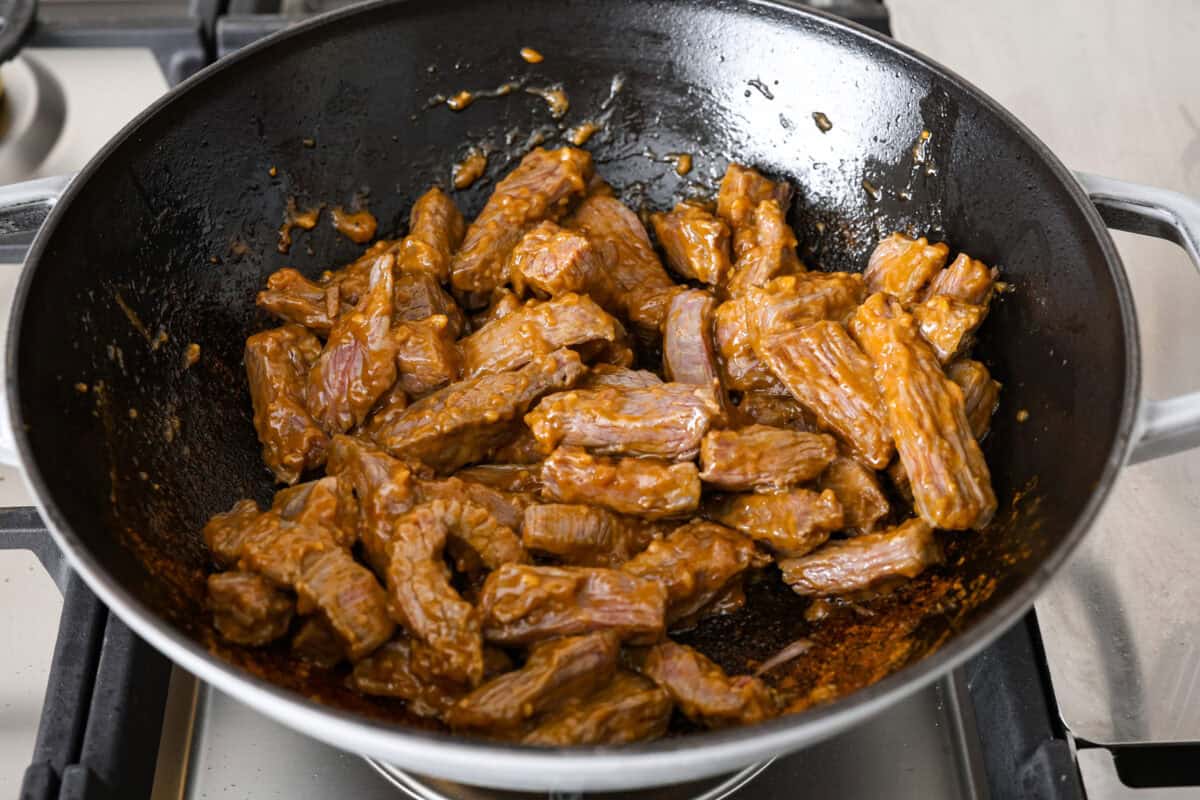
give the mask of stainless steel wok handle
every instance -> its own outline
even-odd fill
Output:
[[[41,179],[0,187],[0,244],[9,237],[38,230],[73,177],[68,175]],[[19,467],[19,458],[12,433],[6,393],[2,388],[5,384],[5,359],[0,356],[0,463]]]
[[[1107,225],[1114,229],[1166,239],[1181,245],[1196,267],[1200,271],[1200,202],[1189,196],[1176,192],[1084,173],[1076,173],[1078,179],[1093,201]],[[1200,391],[1163,400],[1143,400],[1129,460],[1131,464],[1158,458],[1200,446]]]

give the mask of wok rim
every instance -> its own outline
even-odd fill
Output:
[[[25,262],[14,299],[8,335],[5,388],[21,472],[51,536],[86,583],[123,622],[179,666],[276,721],[343,750],[446,778],[498,788],[614,790],[655,786],[720,774],[762,759],[787,753],[838,733],[928,685],[986,647],[1018,621],[1078,546],[1104,505],[1132,445],[1140,397],[1141,361],[1136,313],[1125,270],[1107,228],[1087,194],[1053,152],[1014,115],[961,76],[915,50],[853,22],[788,0],[745,0],[745,4],[810,18],[899,57],[911,68],[926,69],[953,86],[1018,134],[1066,189],[1086,219],[1104,257],[1115,290],[1124,335],[1126,364],[1117,432],[1094,491],[1066,535],[1012,595],[984,614],[967,632],[955,634],[937,651],[828,705],[754,725],[623,746],[542,748],[498,743],[440,732],[413,730],[324,705],[251,674],[207,651],[134,597],[91,555],[84,540],[67,523],[36,464],[21,406],[17,360],[30,289],[45,249],[83,186],[109,157],[156,115],[174,103],[184,102],[192,90],[264,51],[282,47],[317,28],[417,0],[374,0],[316,16],[270,35],[202,69],[154,101],[110,139],[72,181],[37,234]]]

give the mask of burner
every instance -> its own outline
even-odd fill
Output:
[[[651,800],[721,800],[729,797],[749,783],[773,763],[773,759],[751,765],[730,775],[669,786],[615,793],[584,794],[575,792],[522,792],[490,789],[465,785],[405,772],[393,766],[368,758],[367,762],[392,784],[413,800],[586,800]]]
[[[56,79],[33,56],[23,55],[0,67],[0,81],[2,88],[0,95],[0,185],[29,179],[34,176],[63,131],[66,106],[63,92]]]

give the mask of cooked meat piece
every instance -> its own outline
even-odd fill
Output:
[[[299,325],[286,325],[256,334],[247,339],[244,358],[254,412],[254,425],[263,448],[263,459],[281,483],[294,484],[304,471],[318,467],[324,462],[329,439],[309,413],[305,402],[306,378],[310,367],[319,358],[321,345],[316,337]]]
[[[725,222],[697,205],[685,202],[676,205],[672,212],[651,214],[651,219],[656,235],[665,252],[668,263],[677,274],[715,286],[722,285],[730,270],[730,228]]]
[[[797,431],[815,432],[819,429],[815,420],[790,394],[780,395],[764,392],[746,392],[741,396],[736,415],[745,425],[760,424]]]
[[[305,525],[319,527],[330,532],[338,544],[344,547],[351,547],[357,539],[358,504],[354,497],[351,484],[334,476],[326,477],[281,490],[273,498],[272,510],[277,511],[282,519]]]
[[[507,564],[490,573],[484,584],[479,600],[485,637],[490,642],[506,646],[527,644],[559,636],[570,636],[598,631],[613,631],[623,640],[633,643],[652,643],[663,635],[666,591],[662,585],[617,570],[585,567],[556,567]]]
[[[408,395],[397,381],[376,403],[364,424],[357,431],[372,442],[377,442],[378,433],[389,426],[409,405]]]
[[[744,575],[738,575],[729,581],[714,598],[691,615],[681,618],[674,623],[673,627],[678,630],[683,630],[694,626],[701,620],[711,617],[722,616],[735,613],[745,605],[746,599],[744,584]]]
[[[295,269],[283,267],[268,278],[267,289],[258,293],[256,300],[258,307],[282,321],[298,324],[321,336],[327,336],[341,311],[339,292],[336,286],[327,286],[310,281]]]
[[[566,637],[534,646],[523,668],[498,676],[460,700],[447,714],[447,721],[454,729],[482,731],[494,733],[518,727],[534,716],[574,698],[588,695],[609,682],[615,674],[620,640],[610,632],[598,632],[586,635]]]
[[[627,315],[637,334],[637,340],[647,352],[652,352],[660,346],[661,333],[672,301],[676,295],[687,290],[686,286],[674,284],[666,288],[644,289],[635,289],[625,295]]]
[[[392,306],[392,273],[394,258],[389,254],[378,259],[372,268],[369,288],[352,312],[341,315],[334,326],[324,349],[308,374],[306,401],[310,415],[330,434],[342,433],[362,423],[375,403],[396,381],[396,344],[390,333]]]
[[[962,390],[945,376],[931,348],[920,335],[915,318],[903,310],[898,301],[883,294],[875,294],[860,308],[852,322],[853,333],[875,364],[875,376],[886,403],[888,422],[911,485],[917,513],[935,527],[953,530],[983,527],[991,518],[997,506],[987,465],[972,433],[965,411]]]
[[[555,556],[566,564],[576,566],[618,567],[643,550],[660,532],[656,526],[639,519],[623,516],[595,506],[567,504],[546,504],[526,507],[522,529],[522,540],[526,548]]]
[[[701,485],[695,465],[691,462],[673,463],[658,458],[611,458],[593,456],[581,448],[559,447],[547,458],[542,467],[543,495],[550,500],[566,503],[588,503],[603,506],[620,513],[651,519],[683,514],[696,509],[699,503]]]
[[[586,294],[607,310],[616,310],[617,289],[595,247],[585,235],[564,229],[552,221],[545,221],[527,232],[510,254],[508,268],[514,289],[521,295],[532,293],[544,298],[570,293]]]
[[[776,277],[804,272],[804,268],[796,254],[797,241],[794,232],[786,223],[785,214],[776,200],[768,198],[759,204],[753,214],[753,232],[746,232],[741,241],[746,241],[753,235],[753,245],[744,251],[736,261],[726,285],[728,296],[735,297],[745,294],[750,288],[762,287]]]
[[[216,514],[204,526],[202,536],[216,564],[223,569],[231,568],[237,563],[248,539],[261,535],[276,524],[275,519],[262,514],[256,502],[249,499],[244,499],[237,502],[229,511]]]
[[[442,718],[461,697],[464,689],[446,681],[431,681],[414,671],[414,647],[412,642],[406,639],[398,638],[387,643],[370,656],[357,663],[348,679],[349,685],[358,691],[370,695],[400,698],[406,701],[406,709],[419,716],[430,718]]]
[[[345,645],[331,625],[323,616],[313,615],[305,619],[292,639],[291,650],[299,658],[321,668],[332,668],[346,658]]]
[[[720,727],[732,724],[754,724],[778,714],[778,707],[769,687],[760,679],[747,675],[730,677],[716,664],[694,649],[666,640],[650,650],[642,668],[643,673],[670,694],[679,708],[689,719],[709,727]]]
[[[459,292],[488,292],[508,282],[507,261],[510,253],[527,230],[543,220],[560,218],[570,203],[583,196],[593,172],[591,155],[587,151],[568,147],[550,151],[538,147],[524,157],[519,166],[502,179],[482,210],[467,230],[461,247],[454,255],[451,266],[451,282]]]
[[[623,331],[619,322],[586,296],[569,293],[546,302],[526,306],[481,328],[460,342],[463,359],[463,375],[468,378],[515,369],[529,362],[540,355],[562,347],[576,346],[595,341],[616,342],[623,338]]]
[[[526,563],[529,559],[515,530],[520,524],[511,527],[500,522],[490,511],[487,506],[474,502],[470,499],[472,492],[464,491],[456,497],[443,495],[435,500],[427,487],[436,482],[423,482],[418,485],[418,493],[430,499],[420,507],[427,507],[445,526],[450,538],[463,543],[476,553],[485,568],[494,569],[506,563]],[[457,484],[466,488],[466,482],[451,479],[437,483],[444,487]],[[476,487],[483,494],[499,494],[484,487]]]
[[[716,303],[711,294],[700,290],[688,290],[675,295],[670,305],[663,332],[663,369],[668,380],[680,383],[711,387],[720,385],[713,339],[713,319]]]
[[[387,596],[372,572],[354,559],[348,550],[336,547],[306,560],[302,573],[294,585],[298,598],[298,609],[303,615],[317,608],[345,645],[345,650],[351,660],[357,660],[370,653],[391,637],[395,626],[387,612]]]
[[[441,287],[436,278],[426,272],[415,271],[401,273],[395,277],[393,291],[393,322],[418,322],[436,315],[442,315],[447,318],[451,339],[456,338],[463,333],[465,326],[465,316],[453,299]]]
[[[566,703],[545,715],[523,738],[523,743],[544,746],[593,745],[613,745],[659,738],[666,732],[673,706],[671,696],[652,682],[633,673],[620,670],[608,684],[594,693]]]
[[[550,452],[544,450],[531,431],[522,423],[517,428],[511,439],[498,447],[490,455],[489,460],[499,463],[529,465],[539,465]]]
[[[838,322],[822,321],[785,333],[777,333],[756,341],[756,352],[792,394],[815,418],[820,427],[837,435],[870,465],[876,468],[884,468],[891,458],[893,448],[878,387],[875,381],[871,363]]]
[[[326,471],[352,486],[359,505],[357,532],[369,563],[378,575],[386,575],[389,547],[397,520],[411,509],[416,502],[411,472],[409,468],[383,451],[351,436],[339,436],[334,438]]]
[[[462,466],[482,459],[488,452],[510,440],[514,426],[533,403],[546,393],[570,387],[586,370],[576,353],[564,349],[536,358],[517,371],[484,375],[456,383],[423,398],[406,409],[392,423],[378,432],[377,437],[390,452],[402,457],[415,459],[443,472],[452,472]]]
[[[758,358],[754,350],[755,335],[746,316],[753,308],[750,302],[744,298],[735,298],[719,305],[714,316],[714,339],[719,357],[718,363],[724,388],[733,391],[787,394],[786,390],[764,364]]]
[[[986,306],[990,300],[998,271],[961,252],[953,262],[944,269],[934,275],[925,293],[926,298],[942,295],[950,297],[963,303]]]
[[[459,372],[459,355],[454,335],[446,316],[438,314],[417,322],[399,322],[393,328],[396,364],[399,374],[397,383],[409,396],[423,396],[457,379]]]
[[[745,323],[752,333],[761,338],[788,332],[820,320],[847,321],[865,295],[863,280],[859,274],[840,272],[827,273],[815,271],[775,278],[760,289],[751,287],[746,290]]]
[[[214,626],[224,638],[234,643],[252,646],[263,646],[287,633],[296,604],[287,593],[273,585],[260,575],[251,572],[231,571],[209,575],[207,580],[208,604],[213,613]]]
[[[816,478],[836,456],[837,450],[833,437],[822,434],[799,432],[763,425],[752,425],[738,430],[709,431],[703,439],[700,452],[701,480],[718,488],[730,491],[746,491],[758,488],[784,488]]]
[[[828,544],[805,557],[781,560],[779,564],[784,580],[799,595],[833,595],[853,593],[880,588],[884,585],[913,578],[930,565],[940,563],[943,555],[932,528],[923,520],[914,518],[897,527]]]
[[[573,390],[546,396],[525,418],[525,422],[545,450],[561,445],[583,447],[599,453],[654,456],[671,459],[692,459],[699,450],[701,439],[722,412],[713,388],[679,383],[667,383],[647,388],[624,389],[611,387],[589,390]]]
[[[941,270],[948,256],[949,249],[945,243],[930,244],[924,236],[914,240],[900,233],[894,233],[879,242],[869,259],[864,275],[870,293],[884,292],[895,297],[906,306],[916,301],[929,281]]]
[[[646,549],[623,565],[622,571],[659,584],[667,590],[666,623],[670,625],[697,612],[718,596],[731,580],[750,567],[764,566],[769,559],[760,554],[750,539],[731,529],[709,522],[697,520],[677,529],[663,539],[650,542]]]
[[[844,527],[844,516],[841,506],[833,492],[827,490],[819,493],[806,489],[793,489],[779,492],[729,495],[715,500],[706,508],[706,515],[767,545],[776,553],[783,556],[800,556],[825,542],[830,533]]]
[[[717,201],[717,213],[729,226],[733,233],[733,257],[739,261],[758,242],[758,229],[754,213],[765,200],[774,200],[785,218],[791,205],[792,187],[785,181],[771,181],[752,168],[731,162],[719,186]]]
[[[673,287],[674,283],[663,267],[638,216],[616,198],[600,195],[590,195],[565,222],[567,228],[583,232],[595,247],[606,274],[610,275],[621,295],[618,299],[622,311],[641,334],[656,338],[666,314],[666,304],[654,300],[660,293]]]
[[[399,245],[396,241],[380,240],[369,247],[356,260],[337,270],[322,272],[321,285],[336,290],[344,311],[353,308],[368,290],[371,271],[376,261],[390,254],[394,254]]]
[[[463,218],[452,199],[437,187],[432,187],[416,201],[410,213],[409,235],[400,243],[397,254],[397,265],[402,272],[424,272],[435,278],[439,284],[445,284],[450,278],[451,256],[463,241],[465,226]]]
[[[977,361],[965,359],[949,365],[946,369],[947,376],[962,389],[965,411],[971,431],[977,440],[981,440],[989,430],[991,418],[997,408],[1001,384],[993,379],[984,365]]]
[[[486,309],[472,316],[471,321],[471,331],[478,331],[489,323],[502,318],[521,309],[523,304],[519,297],[508,288],[501,288],[493,291]],[[528,301],[532,304],[537,301]]]
[[[387,581],[393,615],[414,637],[426,643],[438,656],[438,672],[447,679],[472,686],[478,685],[483,675],[482,644],[479,613],[454,590],[449,581],[450,575],[442,557],[449,531],[444,519],[430,504],[416,507],[398,522],[389,549],[390,559],[387,572]]]
[[[419,480],[416,484],[416,493],[420,502],[430,502],[434,500],[455,501],[467,501],[484,509],[501,525],[519,531],[525,508],[535,502],[534,495],[525,491],[503,491],[465,477],[469,470],[462,470],[453,477],[441,480]],[[478,469],[487,469],[486,464]]]
[[[595,364],[577,385],[578,389],[595,389],[603,387],[613,387],[627,389],[659,386],[664,382],[655,373],[645,370],[635,370],[624,367],[608,364]]]
[[[460,470],[453,476],[471,484],[480,484],[485,487],[505,493],[526,493],[537,492],[540,488],[540,465],[493,463],[491,464],[482,464]]]
[[[850,457],[837,457],[821,475],[817,486],[821,491],[830,490],[835,494],[842,508],[845,528],[858,534],[870,533],[890,511],[889,503],[874,472]]]
[[[967,304],[943,295],[938,295],[914,306],[912,312],[926,341],[931,345],[940,362],[944,364],[954,359],[973,344],[974,333],[982,323],[987,313],[987,307]]]

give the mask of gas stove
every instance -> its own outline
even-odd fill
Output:
[[[1200,458],[1174,458],[1173,495],[1159,496],[1140,467],[1122,481],[1111,507],[1085,551],[1030,615],[966,666],[831,741],[728,776],[621,796],[755,800],[791,796],[866,798],[1152,798],[1200,795],[1192,742],[1200,740],[1200,711],[1194,609],[1172,576],[1191,576],[1200,554],[1190,535],[1191,510],[1200,496],[1186,488]],[[0,666],[0,793],[31,798],[397,798],[517,798],[529,796],[447,784],[334,749],[284,728],[175,668],[113,617],[62,561],[33,510],[19,474],[0,468],[0,642]],[[74,172],[129,119],[173,85],[213,60],[298,20],[343,4],[340,0],[44,0],[21,54],[0,67],[5,92],[0,113],[0,183]],[[941,14],[918,0],[893,0],[889,9],[874,0],[826,0],[815,4],[911,42],[954,65],[944,52],[970,63],[973,50],[931,34]],[[26,243],[0,237],[0,339]],[[1138,545],[1137,524],[1170,544],[1159,559],[1114,559],[1113,553]],[[1155,600],[1164,596],[1181,605],[1170,625],[1155,617]],[[1118,238],[1128,262],[1146,257],[1143,247]],[[1156,292],[1134,277],[1139,299]],[[1152,322],[1143,337],[1171,335]],[[1157,594],[1142,596],[1140,585],[1155,585]],[[1199,169],[1185,172],[1187,180],[1200,182]],[[1200,185],[1173,187],[1200,193]]]

